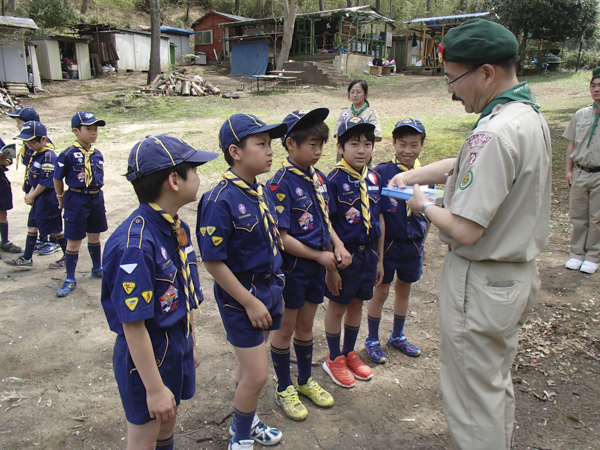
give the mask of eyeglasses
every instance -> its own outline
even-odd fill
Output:
[[[461,75],[457,77],[450,81],[447,75],[444,75],[444,78],[448,86],[452,87],[454,89],[452,85],[452,84],[465,76],[481,67],[481,65],[478,65],[474,67]]]

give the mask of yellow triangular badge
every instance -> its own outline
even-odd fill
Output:
[[[284,207],[282,206],[276,206],[276,209],[280,214],[283,213],[284,209]]]
[[[206,232],[206,227],[201,227],[200,230],[202,236],[204,237]]]
[[[152,291],[143,291],[142,294],[141,294],[147,304],[149,304],[152,299],[153,293]]]
[[[213,236],[211,235],[216,231],[216,227],[212,226],[209,226],[205,229],[207,229],[207,232],[209,236]]]
[[[136,297],[132,298],[130,298],[125,300],[125,302],[128,308],[132,311],[135,309],[138,303],[138,298]]]
[[[285,199],[286,195],[282,193],[280,193],[276,195],[278,200],[281,201],[283,201]]]
[[[223,237],[213,236],[212,239],[213,244],[216,246],[220,245],[223,241]]]
[[[136,283],[134,282],[124,282],[123,281],[122,286],[124,290],[128,295],[132,293],[136,286]]]

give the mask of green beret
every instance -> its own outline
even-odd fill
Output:
[[[458,26],[449,30],[438,47],[444,61],[471,64],[481,64],[490,63],[514,55],[518,49],[518,43],[513,33],[500,24],[482,19],[471,19]]]
[[[600,77],[600,67],[595,67],[597,68],[593,69],[593,75],[592,80]]]

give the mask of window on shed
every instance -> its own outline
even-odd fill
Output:
[[[195,45],[209,45],[213,43],[213,34],[212,30],[208,30],[204,31],[197,31],[195,35]]]

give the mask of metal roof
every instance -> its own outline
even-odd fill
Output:
[[[160,29],[161,32],[170,33],[168,34],[188,35],[195,34],[195,31],[165,26],[161,26]]]
[[[481,12],[477,13],[474,13],[459,15],[432,17],[422,18],[410,20],[404,23],[414,23],[429,22],[446,20],[465,19],[479,18],[488,16],[492,13],[488,12]]]
[[[35,29],[33,30],[39,29],[35,23],[32,18],[27,18],[8,16],[0,16],[0,26],[9,27],[20,28]]]
[[[193,25],[201,21],[205,18],[211,14],[215,14],[227,18],[236,22],[243,21],[252,20],[252,18],[225,13],[214,10],[210,10],[210,11],[198,19],[194,22],[191,24]]]

